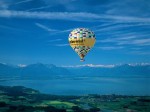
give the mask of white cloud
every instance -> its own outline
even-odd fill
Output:
[[[70,45],[68,44],[52,44],[52,42],[56,42],[58,40],[54,41],[56,40],[53,41],[53,40],[46,45],[50,46],[54,46],[59,47],[65,47]]]
[[[3,1],[0,1],[0,9],[6,10],[7,8],[8,10],[9,5],[10,4]]]
[[[0,64],[7,65],[7,63],[0,62]]]
[[[140,35],[135,35],[129,36],[127,35],[123,37],[115,38],[109,38],[101,40],[97,40],[97,43],[114,43],[118,45],[132,45],[141,46],[145,46],[150,45],[150,39],[146,37],[150,36],[148,35],[150,34],[142,34]]]
[[[46,41],[50,43],[52,42],[55,42],[62,41],[62,39],[54,39],[56,40],[52,40]]]
[[[51,29],[44,25],[39,23],[35,23],[35,25],[47,31],[52,32],[57,31],[59,31],[55,29]]]
[[[117,66],[121,66],[125,64],[112,64],[108,65],[96,64],[85,64],[81,65],[72,65],[64,66],[64,65],[60,67],[71,68],[78,68],[87,67],[100,68],[113,68]],[[133,66],[145,66],[150,65],[150,63],[130,63],[126,65]]]
[[[125,15],[132,15],[145,16],[149,16],[150,7],[150,3],[149,0],[126,0],[122,1],[120,0],[115,0],[117,1],[110,2],[108,10],[106,10],[106,13],[109,14],[118,15],[116,14]]]
[[[28,65],[22,64],[18,64],[19,67],[26,67]]]
[[[140,50],[143,49],[138,47],[139,48],[136,47],[130,48],[132,50],[137,50],[135,51]]]
[[[8,30],[13,30],[20,31],[27,32],[27,30],[25,30],[18,28],[10,26],[4,25],[0,25],[0,28]]]
[[[129,54],[140,55],[149,55],[150,57],[150,52],[142,51],[133,51],[128,53],[131,53]]]
[[[121,16],[105,15],[101,15],[92,13],[78,12],[40,12],[34,11],[36,12],[19,11],[4,10],[0,10],[0,17],[11,17],[22,18],[26,18],[43,19],[52,19],[67,20],[84,21],[105,21],[103,20],[107,21],[111,21],[116,22],[114,21],[118,22],[116,21],[120,22],[118,21],[127,22],[148,22],[146,23],[150,22],[150,18],[141,18],[135,17]]]
[[[83,13],[81,12],[77,13],[61,12],[34,12],[20,11],[16,11],[4,10],[0,10],[0,17],[10,17],[23,18],[27,18],[42,19],[55,19],[70,20],[82,20],[88,18],[86,19],[91,19],[98,18],[99,16],[95,14],[89,13]]]
[[[72,29],[62,30],[52,33],[51,34],[53,35],[63,33],[69,32],[73,30],[73,27]]]
[[[14,28],[12,27],[7,26],[3,25],[0,25],[0,28],[9,29],[14,30]]]
[[[73,27],[72,29],[60,30],[50,28],[40,23],[35,23],[35,25],[49,32],[51,32],[50,35],[57,35],[57,34],[69,32],[73,30]],[[57,40],[58,42],[58,39]]]
[[[37,10],[44,9],[52,7],[51,5],[47,5],[49,6],[45,6],[34,8],[32,8],[25,11],[30,11]]]
[[[139,45],[144,44],[150,45],[150,38],[148,39],[138,39],[133,41],[132,43],[135,44],[141,44]]]
[[[14,3],[14,5],[25,3],[26,3],[34,0],[25,0],[23,1],[22,1]]]
[[[114,15],[116,16],[112,15],[105,15],[105,18],[115,20],[119,22],[119,21],[122,22],[150,22],[150,18],[142,18],[138,17],[124,16],[118,16]]]
[[[98,49],[107,50],[113,50],[125,48],[121,46],[107,46],[105,47],[97,47]]]
[[[35,25],[49,32],[51,32],[50,35],[56,35],[62,33],[71,32],[69,31],[73,30],[73,28],[71,29],[62,30],[52,29],[40,23],[35,23]],[[56,39],[58,40],[54,40],[56,41],[60,41],[60,39]]]
[[[69,46],[69,44],[55,44],[54,46],[62,47],[67,46]]]
[[[69,66],[61,66],[64,67],[73,68],[86,67],[91,67],[104,68],[112,68],[116,66],[114,65],[100,65],[88,64],[84,64],[86,65],[81,65]]]
[[[129,40],[137,38],[136,36],[129,36],[125,35],[127,36],[116,38],[109,38],[101,40],[97,40],[97,42],[105,42],[103,43],[108,42],[119,42],[117,41],[121,42],[120,41],[122,42],[122,40]],[[120,36],[121,36],[121,35],[120,34]]]
[[[128,41],[120,41],[116,44],[121,45],[126,45],[124,44],[129,45],[131,44],[132,45],[144,46],[147,45],[145,46],[150,45],[150,39],[134,39],[136,40]]]
[[[116,23],[114,24],[107,24],[109,25],[105,27],[104,25],[103,28],[96,28],[95,32],[99,33],[98,32],[110,31],[114,30],[117,31],[115,30],[120,30],[124,28],[129,28],[134,27],[145,26],[150,25],[149,23],[143,23],[133,24],[129,24],[125,23],[127,24]]]
[[[90,29],[96,29],[94,31],[98,29],[111,26],[116,24],[117,23],[107,22],[109,23],[105,23],[98,25],[90,27]]]
[[[118,38],[115,40],[129,40],[137,38],[135,35],[130,36],[126,35],[123,37]],[[122,36],[121,34],[120,36]],[[129,35],[130,35],[130,34],[129,33]]]

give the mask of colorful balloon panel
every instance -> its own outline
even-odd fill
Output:
[[[69,35],[69,41],[70,45],[73,49],[79,56],[81,59],[84,59],[85,56],[90,50],[94,45],[96,40],[95,35],[91,30],[84,28],[76,28],[78,29],[74,29]]]

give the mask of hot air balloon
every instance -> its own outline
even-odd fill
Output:
[[[93,32],[90,30],[86,28],[77,28],[72,31],[71,32],[69,35],[69,41],[70,45],[73,49],[79,56],[80,57],[80,61],[84,61],[84,58],[86,55],[94,45],[96,40],[94,32]]]

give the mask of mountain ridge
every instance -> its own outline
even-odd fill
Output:
[[[96,66],[89,64],[91,65],[86,65],[71,67],[60,67],[53,64],[45,64],[39,63],[31,64],[21,67],[23,66],[17,66],[6,64],[4,64],[0,63],[0,79],[1,79],[9,77],[13,78],[16,77],[20,77],[20,79],[46,79],[61,78],[68,77],[66,78],[75,77],[80,77],[84,76],[93,77],[150,77],[150,65],[148,64],[139,64],[133,65],[129,64],[117,65],[111,65],[107,66],[102,65]]]

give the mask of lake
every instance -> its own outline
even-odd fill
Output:
[[[53,94],[60,95],[78,95],[97,94],[112,94],[131,95],[150,95],[150,78],[116,78],[96,77],[92,78],[84,77],[79,77],[77,78],[63,78],[59,79],[43,80],[14,80],[2,81],[1,80],[0,85],[13,86],[23,86],[31,88],[38,90],[43,93]]]

